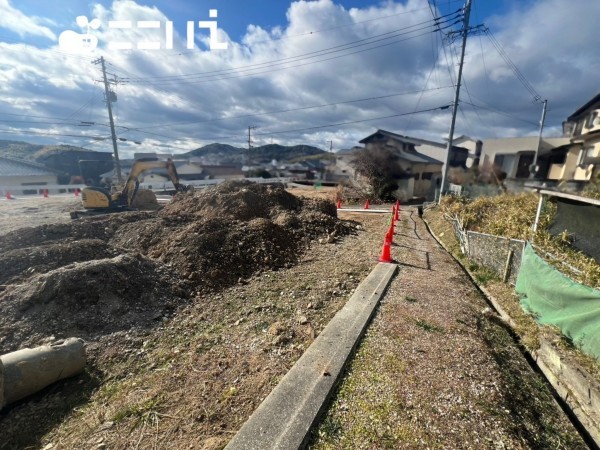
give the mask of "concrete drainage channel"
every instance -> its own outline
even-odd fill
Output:
[[[600,384],[591,377],[584,368],[574,361],[569,361],[559,355],[549,342],[541,338],[540,349],[531,351],[525,347],[520,346],[532,368],[543,375],[553,390],[558,403],[589,446],[595,449],[600,449]],[[512,318],[486,289],[478,284],[471,273],[452,253],[435,234],[426,221],[425,222],[427,229],[440,246],[444,248],[464,270],[500,317],[509,326],[514,329],[516,324]],[[515,339],[518,339],[518,334],[514,333]]]
[[[379,263],[359,286],[343,308],[338,312],[312,344],[265,400],[261,404],[225,448],[229,450],[299,449],[306,445],[312,427],[326,407],[327,403],[343,373],[344,368],[356,348],[368,325],[380,300],[387,288],[398,268],[397,264]]]

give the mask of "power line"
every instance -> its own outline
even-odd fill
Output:
[[[487,27],[484,31],[498,52],[521,83],[533,97],[533,100],[537,102],[541,101],[541,96],[535,89],[511,59],[505,50],[502,46],[496,39]]]
[[[312,36],[316,34],[323,33],[340,29],[352,27],[366,23],[388,19],[424,10],[428,8],[420,8],[411,10],[370,19],[332,27],[300,33],[295,35],[279,36],[274,36],[267,40],[257,41],[252,42],[253,45],[264,43],[269,43],[296,38],[299,37]],[[183,56],[194,53],[201,52],[201,49],[192,49],[194,50],[185,51],[169,56]],[[453,0],[448,3],[455,3],[460,2],[463,0]]]
[[[405,113],[401,113],[384,116],[380,116],[371,118],[352,121],[342,122],[316,126],[303,128],[258,133],[254,133],[254,136],[262,136],[280,134],[295,133],[305,131],[309,131],[326,128],[373,121],[406,116],[439,110],[449,109],[449,105],[443,105],[443,106]],[[240,135],[231,135],[227,136],[215,136],[202,138],[203,141],[230,140],[233,139],[240,139]],[[178,139],[176,137],[141,131],[140,132],[172,139]]]
[[[385,99],[399,96],[408,95],[427,92],[450,88],[455,86],[449,85],[448,86],[397,93],[379,96],[342,101],[330,103],[314,105],[264,112],[260,113],[248,114],[195,121],[177,122],[166,123],[144,127],[138,127],[128,126],[132,131],[136,131],[180,125],[188,125],[213,122],[217,121],[243,119],[246,118],[277,114],[313,109],[339,105],[355,103],[367,101]]]
[[[255,76],[265,74],[269,74],[278,71],[301,67],[318,63],[337,59],[352,55],[361,53],[385,47],[409,40],[424,36],[430,33],[429,31],[423,33],[376,46],[340,55],[322,59],[274,69],[270,69],[258,72],[244,74],[225,77],[185,82],[189,85],[196,84],[200,84],[208,82],[221,81]],[[157,83],[145,82],[143,83],[148,83],[155,87],[159,85]],[[164,84],[167,85],[172,85],[172,81]],[[438,30],[433,30],[434,32]]]
[[[538,126],[538,124],[529,120],[518,117],[511,114],[495,108],[482,106],[474,103],[468,102],[467,102],[463,100],[462,103],[465,103],[475,108],[485,110],[499,114],[513,119],[516,120],[533,125]]]
[[[191,79],[212,77],[229,72],[244,72],[252,70],[258,70],[295,62],[307,59],[312,59],[330,54],[337,53],[395,38],[405,34],[408,34],[427,29],[433,26],[439,27],[440,24],[448,24],[450,20],[455,20],[459,17],[454,13],[455,17],[439,22],[436,18],[424,22],[366,38],[340,45],[281,59],[258,63],[226,69],[217,70],[179,75],[156,77],[139,77],[123,78],[123,82],[134,83],[141,83],[147,80],[164,83],[169,82],[179,82]],[[406,32],[399,32],[425,24],[429,24],[427,26]],[[366,49],[368,50],[380,47],[379,46]],[[380,39],[372,40],[379,37]],[[354,52],[349,54],[360,53]],[[386,37],[381,36],[391,35]],[[401,42],[401,40],[395,42]]]

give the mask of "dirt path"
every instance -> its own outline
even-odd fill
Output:
[[[415,211],[405,211],[396,230],[393,256],[400,264],[400,271],[383,300],[382,305],[315,436],[311,447],[317,449],[347,448],[368,449],[390,448],[541,449],[582,449],[587,447],[555,402],[545,382],[530,367],[507,330],[487,309],[485,301],[455,261],[436,243]]]
[[[66,195],[60,196],[56,195],[48,198],[28,196],[19,197],[13,200],[0,199],[0,236],[14,230],[24,227],[30,227],[45,224],[65,223],[71,221],[69,211],[80,208],[81,200],[71,195],[67,196]]]

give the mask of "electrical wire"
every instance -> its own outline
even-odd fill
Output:
[[[146,80],[157,82],[179,82],[190,79],[212,77],[230,72],[240,72],[258,69],[270,68],[276,66],[298,61],[315,58],[329,54],[341,52],[387,40],[403,35],[430,28],[432,26],[439,26],[439,24],[447,24],[452,20],[456,20],[458,17],[451,17],[450,19],[439,22],[435,19],[424,22],[366,38],[311,52],[261,63],[257,63],[225,69],[178,75],[155,77],[123,77],[121,81],[133,83],[142,82]],[[428,24],[427,26],[406,32],[400,32],[423,24]]]
[[[405,113],[401,113],[358,120],[322,125],[296,129],[276,131],[271,132],[255,133],[254,136],[262,136],[280,134],[294,133],[334,127],[352,124],[361,123],[392,118],[400,117],[432,111],[448,109],[450,105],[444,105],[437,107]],[[216,136],[203,138],[202,140],[207,141],[224,140],[239,139],[239,135],[231,135],[227,136]],[[147,134],[154,135],[171,139],[177,139],[174,137],[139,130],[139,132]]]
[[[300,33],[295,35],[279,36],[274,36],[267,40],[257,41],[252,42],[253,45],[265,43],[269,43],[301,37],[312,36],[316,34],[323,33],[340,29],[352,27],[366,23],[388,19],[424,10],[428,8],[420,8],[411,10],[370,19],[355,22],[348,24]],[[187,51],[183,51],[173,55],[164,55],[167,56],[182,56],[203,51],[200,49],[191,49]],[[454,3],[461,2],[464,0],[452,0],[448,3]]]
[[[465,103],[479,109],[490,111],[513,119],[536,126],[539,126],[539,124],[526,119],[521,118],[493,107],[487,107],[472,103],[464,101],[462,102]],[[482,102],[484,100],[478,99]]]
[[[490,40],[495,48],[521,83],[529,93],[533,96],[533,100],[537,102],[541,101],[541,96],[535,89],[511,59],[501,44],[496,39],[487,27],[484,31],[486,35]]]
[[[127,126],[133,131],[152,129],[180,125],[188,125],[213,122],[217,121],[243,119],[253,117],[286,113],[326,107],[374,100],[378,100],[395,97],[420,93],[422,97],[423,92],[428,92],[445,89],[454,87],[455,86],[448,85],[434,88],[396,93],[386,95],[357,99],[314,105],[270,111],[260,113],[248,114],[195,121],[177,122],[173,122],[142,127]]]

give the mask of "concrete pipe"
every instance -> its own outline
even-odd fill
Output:
[[[70,338],[56,344],[24,349],[0,356],[0,409],[4,406],[30,395],[59,380],[73,376],[83,371],[85,366],[85,357],[84,340],[77,338]]]

